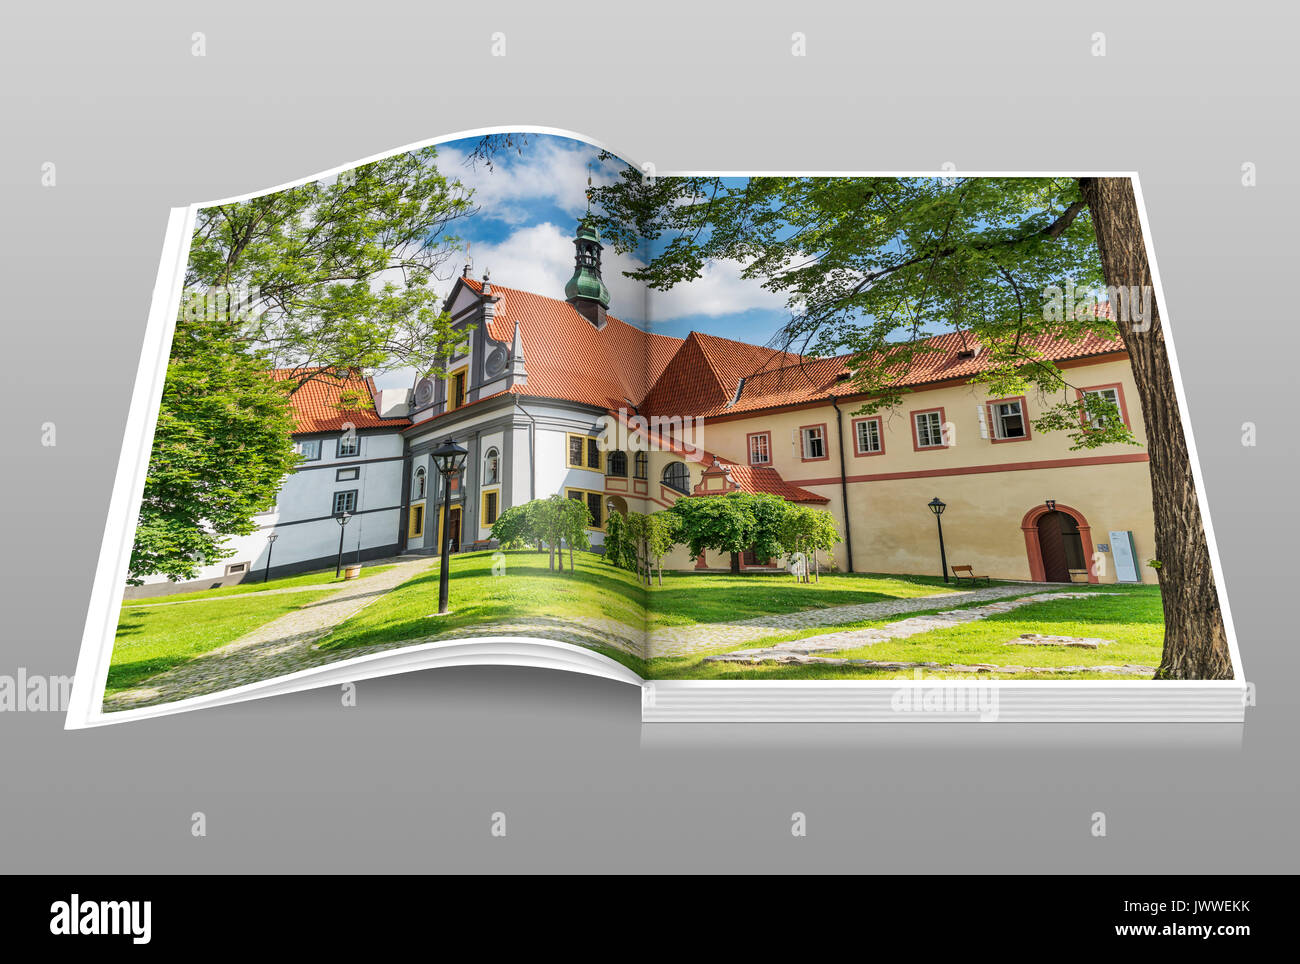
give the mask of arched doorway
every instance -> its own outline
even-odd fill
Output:
[[[1091,565],[1091,528],[1083,514],[1072,507],[1057,503],[1052,508],[1044,504],[1031,509],[1022,520],[1022,530],[1024,534],[1031,579],[1043,582],[1071,582],[1071,570],[1087,572],[1087,581],[1094,584],[1099,581]]]
[[[616,512],[626,517],[628,513],[628,506],[626,501],[623,497],[615,495],[612,496],[606,495],[606,504],[608,512]]]

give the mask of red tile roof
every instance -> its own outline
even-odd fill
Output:
[[[381,418],[374,403],[375,391],[373,381],[354,370],[341,377],[323,368],[301,369],[276,369],[271,372],[273,379],[280,381],[309,377],[289,398],[295,415],[297,433],[330,432],[342,432],[350,426],[358,429],[380,427],[403,428],[411,423],[407,418]],[[341,404],[345,391],[358,400],[355,407],[343,408]]]
[[[790,354],[778,355],[765,348],[763,360],[741,376],[732,369],[726,381],[717,377],[717,370],[682,350],[664,375],[678,389],[674,393],[662,392],[657,384],[647,400],[648,411],[666,415],[676,406],[676,414],[690,414],[708,417],[760,410],[857,394],[850,377],[850,355],[827,358],[802,357]],[[925,340],[927,350],[917,354],[909,364],[889,364],[886,357],[879,359],[900,387],[914,387],[954,379],[970,379],[993,366],[987,353],[964,359],[960,354],[974,343],[969,333],[950,332]],[[1119,337],[1108,338],[1090,333],[1077,342],[1046,334],[1031,339],[1026,345],[1046,360],[1059,361],[1107,354],[1125,350]],[[688,396],[683,387],[694,382],[709,386],[708,390]]]
[[[755,493],[766,493],[776,495],[790,502],[810,502],[824,504],[830,502],[828,498],[788,482],[784,480],[775,468],[768,466],[753,466],[745,464],[719,460],[720,465],[740,491]]]
[[[511,393],[581,402],[614,411],[634,406],[643,399],[681,345],[682,339],[646,332],[609,314],[604,328],[599,330],[569,303],[559,300],[494,284],[490,291],[499,298],[489,332],[494,339],[508,343],[512,341],[515,322],[519,322],[527,379],[526,384],[511,387]],[[460,281],[477,294],[481,294],[482,281],[464,278]]]

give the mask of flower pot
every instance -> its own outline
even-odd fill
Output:
[[[361,573],[362,567],[360,563],[349,565],[345,568],[344,575],[345,580],[357,579]]]

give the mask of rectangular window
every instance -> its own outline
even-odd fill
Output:
[[[597,437],[580,434],[568,434],[567,465],[572,468],[585,468],[598,471],[602,470],[602,455]]]
[[[448,380],[448,401],[447,410],[451,411],[460,408],[465,404],[466,398],[468,368],[463,368],[451,374]]]
[[[495,490],[483,492],[482,514],[481,525],[484,527],[489,527],[497,521],[498,516],[499,492]]]
[[[425,519],[425,507],[422,503],[411,507],[408,531],[408,538],[418,538],[423,536],[424,523]]]
[[[765,465],[771,463],[771,451],[770,432],[748,434],[749,450],[749,460],[751,465]]]
[[[332,514],[336,516],[344,512],[353,513],[356,511],[357,501],[357,490],[348,490],[334,493]]]
[[[225,575],[239,574],[247,571],[247,562],[240,562],[238,563],[231,563],[226,565]]]
[[[336,457],[340,458],[357,456],[360,452],[360,437],[354,434],[346,434],[337,440]]]
[[[807,426],[800,429],[801,437],[802,459],[806,461],[827,459],[825,440],[825,425]]]
[[[648,452],[644,451],[636,451],[634,457],[634,479],[648,480]]]
[[[295,451],[299,453],[304,461],[311,461],[320,460],[322,453],[322,439],[305,439],[298,441],[295,445]]]
[[[359,477],[359,467],[352,467],[350,468],[344,468],[336,470],[336,481],[342,481],[357,480]]]
[[[603,493],[589,490],[566,488],[566,497],[585,504],[591,517],[587,528],[596,529],[603,529],[604,515],[603,507],[605,497]]]
[[[875,417],[859,419],[854,421],[855,451],[857,455],[880,454],[883,450],[883,444],[881,430],[881,420]]]
[[[946,447],[943,435],[943,425],[942,410],[934,410],[913,413],[914,433],[914,441],[916,449],[939,448]]]
[[[1081,395],[1085,401],[1091,395],[1105,400],[1115,407],[1126,425],[1127,420],[1118,386],[1106,386],[1097,388],[1082,390]],[[1091,427],[1097,429],[1102,427],[1102,419],[1097,417],[1089,416],[1085,414]]]
[[[994,441],[1003,441],[1029,438],[1028,426],[1025,419],[1024,402],[1020,399],[990,401],[988,406]]]
[[[607,476],[627,478],[627,457],[625,452],[619,451],[612,451],[606,454],[606,472]]]

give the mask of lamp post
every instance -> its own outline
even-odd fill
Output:
[[[345,527],[352,516],[350,512],[344,511],[335,515],[335,519],[338,523],[340,527],[340,537],[337,564],[336,567],[336,579],[340,576],[342,560]]]
[[[936,496],[928,505],[935,517],[938,528],[939,544],[941,556],[941,573],[945,582],[949,581],[941,519],[942,514],[947,506]]]
[[[269,580],[269,572],[274,544],[279,535],[273,532],[267,535],[268,551],[267,559],[264,570],[264,584]]]
[[[451,536],[449,524],[450,480],[460,472],[468,453],[466,449],[455,444],[454,439],[448,438],[430,454],[443,480],[442,519],[441,523],[442,537],[439,590],[439,614],[445,614],[448,610],[449,584],[449,561]]]

